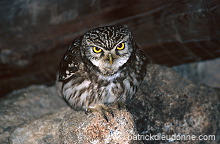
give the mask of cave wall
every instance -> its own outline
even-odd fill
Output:
[[[53,84],[59,62],[66,49],[75,38],[81,35],[85,32],[95,27],[107,25],[123,25],[128,27],[133,33],[135,40],[144,52],[156,63],[171,66],[210,59],[216,58],[220,56],[220,0],[156,0],[127,0],[129,1],[119,0],[108,1],[102,0],[94,0],[90,1],[84,0],[65,0],[61,1],[57,0],[53,1],[35,0],[20,0],[8,1],[4,0],[0,2],[0,91],[2,96],[12,90],[24,87],[33,84]]]

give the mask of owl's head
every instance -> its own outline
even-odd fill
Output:
[[[82,42],[81,53],[84,58],[85,58],[92,63],[91,64],[95,66],[102,74],[107,75],[111,75],[117,72],[129,59],[133,51],[133,45],[131,32],[126,28],[117,26],[108,26],[106,27],[100,27],[92,30],[86,33],[83,37]]]

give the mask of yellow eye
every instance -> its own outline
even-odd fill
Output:
[[[102,49],[97,47],[93,47],[93,51],[96,53],[98,53],[102,52]]]
[[[125,44],[123,43],[119,43],[121,44],[118,44],[116,48],[119,50],[123,50],[125,48]]]

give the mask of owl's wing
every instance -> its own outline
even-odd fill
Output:
[[[145,54],[139,47],[135,42],[136,51],[135,54],[139,56],[145,64],[145,65],[149,63],[150,59],[148,56],[148,55]]]
[[[74,41],[71,46],[67,49],[67,51],[61,60],[59,68],[59,81],[64,81],[69,79],[70,78],[79,70],[80,62],[82,62],[80,53],[80,49],[79,49],[81,41],[81,38],[79,38],[75,40]]]

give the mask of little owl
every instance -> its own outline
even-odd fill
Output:
[[[119,26],[107,26],[93,29],[87,32],[82,36],[74,40],[71,46],[67,50],[60,63],[58,77],[58,82],[61,87],[60,91],[62,95],[72,108],[77,109],[85,110],[86,112],[91,111],[96,111],[101,112],[106,119],[105,111],[109,112],[113,115],[111,108],[108,107],[108,104],[118,104],[116,105],[124,104],[132,98],[136,92],[138,87],[145,76],[146,71],[147,59],[144,54],[134,42],[131,32],[127,28]]]

